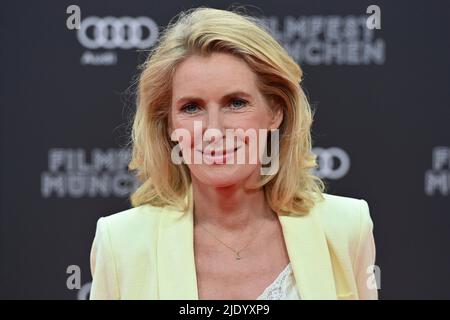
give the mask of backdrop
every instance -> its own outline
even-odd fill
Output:
[[[133,90],[139,64],[143,61],[164,27],[179,11],[202,5],[225,9],[233,3],[228,1],[75,1],[17,1],[4,3],[0,12],[1,183],[0,246],[0,299],[84,299],[88,297],[90,282],[89,255],[97,218],[130,208],[128,197],[136,183],[126,169],[129,153],[126,145],[128,132],[127,123],[134,108]],[[449,6],[443,1],[276,1],[234,3],[252,5],[248,11],[263,18],[275,36],[305,70],[304,87],[316,111],[313,129],[314,151],[319,157],[320,168],[315,172],[329,183],[328,193],[366,199],[369,204],[374,224],[382,299],[450,298],[450,119]],[[80,9],[79,30],[69,20],[68,7],[74,4]],[[378,17],[378,24],[366,24]]]

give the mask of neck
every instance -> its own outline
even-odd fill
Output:
[[[255,190],[246,190],[242,184],[223,187],[212,187],[204,185],[193,179],[192,183],[194,203],[194,213],[196,221],[201,224],[206,225],[212,225],[218,228],[230,231],[241,231],[257,221],[263,221],[263,219],[275,219],[275,214],[268,205],[262,188]]]

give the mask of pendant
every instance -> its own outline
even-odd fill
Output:
[[[236,258],[235,256],[236,260],[241,260],[242,258],[239,253],[238,251],[236,254]]]

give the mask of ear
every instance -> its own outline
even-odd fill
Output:
[[[283,120],[283,109],[281,105],[280,104],[276,104],[272,109],[272,116],[270,125],[270,129],[275,129],[279,128]]]

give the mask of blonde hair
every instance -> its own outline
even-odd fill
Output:
[[[312,152],[311,129],[313,117],[309,103],[300,85],[302,74],[301,68],[272,36],[258,18],[235,11],[230,11],[201,7],[181,12],[175,22],[170,22],[153,48],[145,62],[140,66],[141,73],[138,80],[137,97],[137,108],[132,125],[131,139],[132,151],[129,169],[134,171],[140,185],[131,196],[131,203],[134,207],[146,204],[160,207],[173,206],[185,211],[188,207],[185,198],[190,187],[191,179],[188,167],[184,164],[178,165],[172,163],[170,155],[174,144],[170,139],[167,128],[170,114],[172,78],[178,64],[193,55],[208,55],[214,52],[223,52],[235,55],[243,59],[258,77],[258,88],[264,97],[273,105],[277,104],[283,108],[283,120],[280,126],[279,169],[275,175],[262,176],[257,187],[264,189],[266,199],[271,208],[276,212],[306,214],[314,205],[316,196],[322,199],[325,185],[321,179],[309,171],[317,166],[316,157]]]

